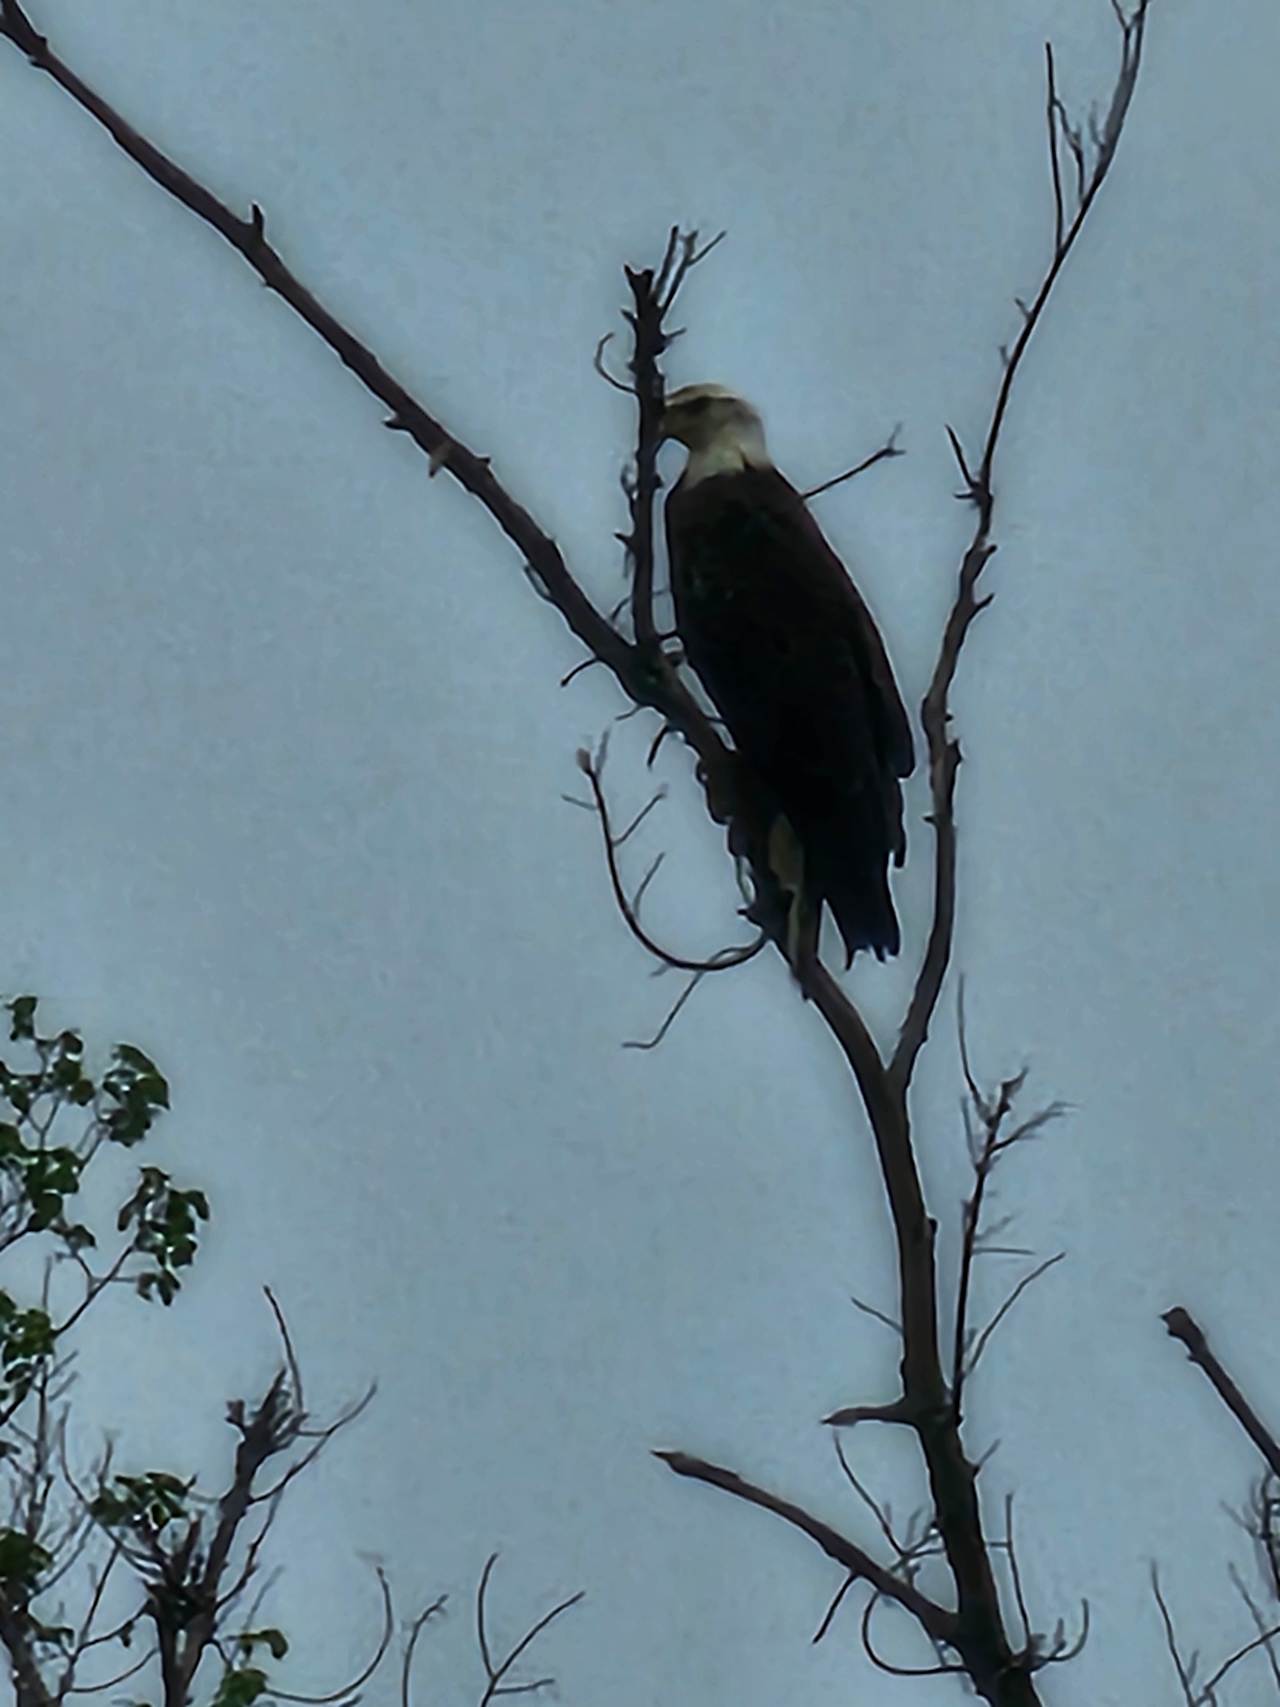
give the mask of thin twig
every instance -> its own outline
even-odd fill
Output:
[[[447,1601],[447,1595],[442,1594],[415,1616],[411,1623],[404,1651],[401,1672],[400,1695],[401,1707],[412,1707],[411,1675],[414,1656],[417,1644],[423,1629],[433,1616],[442,1613]]]
[[[525,1683],[503,1683],[512,1667],[553,1622],[585,1598],[585,1591],[579,1591],[561,1601],[536,1620],[500,1661],[494,1661],[486,1627],[486,1603],[489,1584],[499,1555],[495,1552],[486,1561],[478,1586],[476,1602],[476,1623],[478,1643],[486,1676],[486,1686],[480,1701],[480,1707],[487,1707],[497,1697],[515,1694],[534,1693],[553,1684],[553,1678],[541,1678]]]
[[[837,1590],[812,1639],[812,1644],[817,1645],[827,1634],[841,1605],[847,1594],[857,1581],[856,1575],[850,1573]]]
[[[373,1655],[356,1677],[339,1689],[316,1695],[291,1692],[269,1685],[264,1686],[263,1693],[279,1700],[300,1704],[304,1707],[332,1707],[336,1703],[347,1700],[362,1688],[376,1672],[389,1648],[395,1627],[394,1610],[389,1584],[381,1567],[374,1567],[382,1596],[383,1606],[383,1629]]]
[[[901,1338],[903,1330],[901,1322],[882,1310],[855,1295],[850,1295],[850,1303],[862,1313],[881,1323]]]
[[[1054,231],[1054,248],[1055,254],[1062,246],[1064,222],[1064,210],[1058,142],[1058,103],[1056,89],[1056,76],[1052,43],[1045,42],[1046,70],[1046,111],[1055,218]]]
[[[1241,1661],[1260,1648],[1265,1648],[1270,1656],[1270,1644],[1280,1633],[1280,1625],[1264,1630],[1229,1656],[1206,1681],[1201,1689],[1199,1699],[1202,1704],[1212,1703],[1215,1691],[1226,1675]],[[1271,1656],[1274,1677],[1274,1656]]]
[[[902,1667],[885,1660],[875,1649],[870,1636],[871,1620],[880,1596],[873,1594],[863,1612],[860,1631],[863,1650],[874,1666],[888,1675],[899,1677],[931,1677],[956,1674],[967,1675],[969,1667],[962,1663],[943,1662],[927,1667]]]
[[[1015,1546],[1013,1517],[1014,1505],[1014,1496],[1010,1492],[1005,1499],[1006,1544],[1005,1549],[1023,1632],[1023,1643],[1029,1642],[1031,1637],[1031,1627],[1028,1607],[1022,1583]]]
[[[601,826],[608,873],[617,907],[630,932],[650,954],[667,966],[692,973],[704,973],[728,970],[746,963],[761,952],[769,940],[763,933],[751,943],[724,949],[708,959],[693,959],[670,952],[650,936],[639,920],[637,909],[639,899],[657,869],[656,865],[651,867],[634,899],[627,896],[617,856],[618,838],[612,830],[607,803],[600,779],[600,758],[581,748],[578,754],[579,767],[587,778]]]
[[[665,1039],[677,1018],[705,975],[704,971],[700,970],[691,974],[683,990],[673,1003],[655,1033],[647,1039],[628,1039],[621,1044],[624,1049],[646,1052],[658,1048]]]
[[[978,1336],[966,1361],[966,1373],[971,1374],[976,1367],[988,1343],[1000,1324],[1026,1290],[1039,1278],[1067,1256],[1065,1251],[1057,1253],[1039,1264],[1018,1282],[987,1325]]]
[[[801,494],[802,498],[807,501],[857,476],[883,460],[902,456],[906,454],[897,444],[897,437],[901,430],[901,423],[897,423],[888,440],[880,448],[857,464],[840,474]]]
[[[615,335],[612,331],[603,335],[597,343],[593,359],[593,366],[597,374],[615,389],[629,396],[634,395],[634,387],[619,380],[609,373],[604,364],[604,351]]]
[[[1263,1642],[1277,1692],[1280,1693],[1280,1658],[1272,1644],[1278,1632],[1269,1628],[1267,1621],[1262,1611],[1253,1598],[1235,1566],[1231,1564],[1228,1568],[1230,1578],[1247,1607]]]
[[[1182,1691],[1186,1707],[1200,1707],[1189,1672],[1180,1655],[1172,1616],[1161,1589],[1157,1567],[1153,1562],[1150,1567],[1152,1590],[1161,1616],[1167,1649]]]

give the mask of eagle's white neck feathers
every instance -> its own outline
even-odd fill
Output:
[[[665,419],[666,432],[688,446],[689,455],[682,482],[686,488],[712,476],[740,472],[750,467],[770,467],[762,420],[751,404],[726,388],[714,385],[695,385],[682,388],[667,400]]]
[[[686,487],[712,476],[732,472],[740,472],[750,466],[768,467],[769,461],[762,424],[756,421],[725,422],[705,444],[691,448],[684,476]]]

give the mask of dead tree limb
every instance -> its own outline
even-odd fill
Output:
[[[1268,1430],[1213,1352],[1203,1331],[1188,1311],[1179,1306],[1167,1311],[1162,1318],[1170,1336],[1180,1341],[1186,1348],[1189,1359],[1201,1369],[1228,1410],[1234,1417],[1263,1458],[1272,1475],[1280,1476],[1280,1444],[1273,1433]]]

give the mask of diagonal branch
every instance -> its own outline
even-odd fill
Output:
[[[957,1617],[911,1584],[898,1577],[853,1542],[799,1506],[745,1480],[735,1472],[682,1452],[659,1451],[654,1454],[679,1476],[700,1481],[775,1514],[806,1534],[831,1558],[855,1577],[868,1582],[877,1593],[895,1601],[913,1616],[932,1641],[949,1644],[954,1641],[958,1627]]]
[[[901,427],[899,423],[882,446],[853,466],[800,494],[806,502],[858,476],[883,460],[896,458],[907,454],[896,444]]]
[[[927,944],[889,1071],[896,1090],[905,1095],[936,1008],[951,956],[956,904],[956,831],[954,809],[956,774],[962,757],[959,743],[951,734],[950,692],[969,628],[991,597],[978,597],[979,578],[996,548],[991,537],[995,508],[993,478],[1004,423],[1023,359],[1058,281],[1112,165],[1140,71],[1150,0],[1141,0],[1134,15],[1121,18],[1121,60],[1092,170],[1082,177],[1077,208],[1066,222],[1056,140],[1062,116],[1056,91],[1052,51],[1047,56],[1049,131],[1055,202],[1055,233],[1051,259],[1006,359],[978,465],[970,466],[955,434],[948,429],[966,489],[962,495],[976,507],[974,532],[960,567],[957,589],[921,713],[928,751],[932,825],[935,838],[935,874],[932,921]]]
[[[1273,1433],[1268,1430],[1210,1348],[1204,1332],[1184,1307],[1174,1307],[1162,1316],[1169,1335],[1184,1344],[1191,1361],[1201,1368],[1220,1398],[1260,1453],[1273,1474],[1280,1476],[1280,1444]]]
[[[110,134],[119,147],[158,185],[221,235],[342,361],[361,383],[391,411],[387,425],[408,435],[428,457],[432,471],[443,468],[482,505],[520,554],[534,583],[543,589],[576,637],[611,670],[633,701],[655,708],[677,728],[708,767],[724,761],[724,744],[668,663],[645,647],[633,646],[593,604],[571,572],[559,547],[493,474],[488,458],[477,454],[446,429],[317,298],[288,267],[267,239],[265,217],[256,203],[245,220],[140,133],[55,53],[18,0],[0,0],[0,35],[6,36]],[[707,247],[677,264],[680,279],[705,252]],[[674,296],[668,279],[663,314]]]

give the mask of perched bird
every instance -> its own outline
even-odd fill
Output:
[[[676,626],[685,656],[726,725],[734,746],[768,795],[772,812],[767,858],[775,876],[789,896],[788,951],[796,969],[802,953],[816,953],[821,906],[828,905],[845,946],[848,966],[858,950],[871,949],[879,960],[898,951],[901,937],[888,882],[889,861],[901,865],[905,855],[901,781],[914,766],[912,732],[881,637],[862,598],[797,491],[769,460],[760,414],[745,400],[718,384],[686,386],[666,399],[662,433],[688,447],[687,466],[666,501],[665,520]]]

